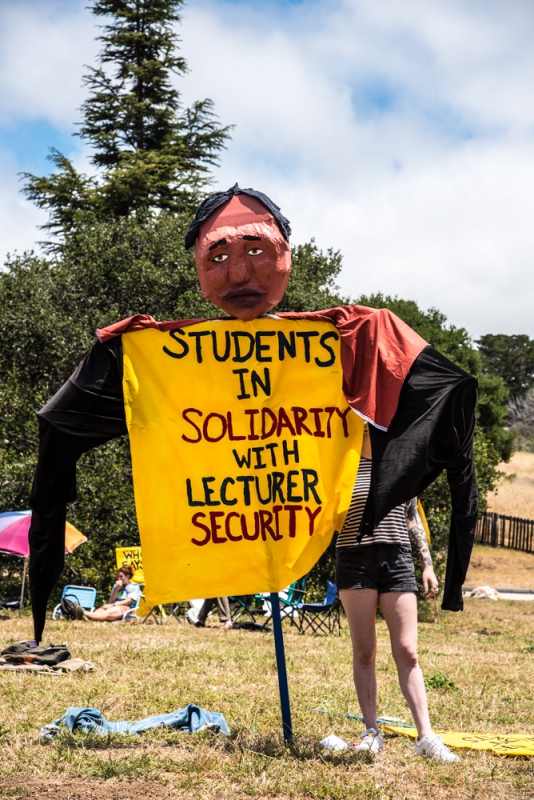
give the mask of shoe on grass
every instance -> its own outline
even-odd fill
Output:
[[[416,754],[422,756],[435,760],[450,762],[461,763],[461,758],[452,752],[444,743],[440,736],[434,733],[431,733],[421,739],[416,739],[414,750]]]
[[[355,746],[354,749],[357,752],[367,752],[374,755],[383,750],[383,738],[382,734],[377,732],[375,728],[369,728],[362,733],[362,740],[360,744]]]

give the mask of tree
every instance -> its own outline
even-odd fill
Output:
[[[479,386],[477,409],[477,419],[479,427],[490,442],[495,452],[496,463],[509,460],[513,446],[513,435],[505,430],[507,415],[506,403],[508,398],[508,390],[502,378],[492,370],[485,369],[481,356],[466,330],[452,325],[448,325],[446,316],[434,308],[423,312],[414,301],[408,301],[379,294],[359,297],[356,303],[376,308],[389,308],[440,352],[478,380]]]
[[[519,449],[534,453],[534,388],[532,388],[524,394],[511,398],[508,405],[508,419],[511,431],[516,439],[516,445]]]
[[[483,367],[486,373],[500,376],[509,390],[512,397],[522,396],[534,386],[534,341],[525,335],[486,334],[478,340],[479,351],[481,355]]]
[[[310,311],[339,306],[350,302],[349,298],[342,296],[335,282],[342,270],[342,257],[339,251],[335,251],[331,248],[324,252],[320,250],[312,239],[309,243],[292,246],[292,267],[287,290],[280,304],[276,307],[275,311]]]
[[[72,230],[79,211],[91,211],[101,220],[135,215],[139,219],[145,219],[150,212],[164,210],[181,213],[197,203],[201,192],[209,182],[209,168],[217,163],[219,154],[229,136],[230,127],[220,127],[213,112],[213,102],[208,99],[194,103],[191,108],[183,109],[179,92],[172,86],[172,74],[184,76],[188,69],[185,60],[177,55],[178,38],[175,29],[180,20],[179,11],[185,0],[93,0],[92,13],[98,17],[111,18],[98,38],[102,43],[98,67],[89,69],[83,81],[91,93],[81,107],[82,117],[78,135],[93,148],[92,164],[98,169],[94,177],[78,173],[70,160],[53,148],[49,157],[57,171],[41,178],[24,172],[25,185],[23,192],[37,205],[50,211],[49,220],[43,227],[52,233],[64,234]]]

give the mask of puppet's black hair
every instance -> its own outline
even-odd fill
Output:
[[[288,240],[291,233],[290,223],[282,214],[279,207],[275,204],[263,193],[250,188],[242,189],[236,184],[226,191],[213,193],[206,198],[199,207],[194,219],[189,228],[185,236],[185,250],[190,249],[194,244],[197,237],[200,226],[220,207],[230,200],[234,195],[245,194],[255,198],[262,203],[274,218],[284,238]]]

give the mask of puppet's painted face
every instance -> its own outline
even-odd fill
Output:
[[[195,251],[197,268],[202,292],[204,297],[232,316],[245,321],[255,319],[271,309],[281,301],[287,285],[291,264],[290,248],[268,210],[257,200],[247,195],[237,195],[215,212],[200,228]]]

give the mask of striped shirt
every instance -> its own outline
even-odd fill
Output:
[[[369,493],[371,481],[371,459],[361,457],[358,471],[353,491],[351,503],[341,532],[338,537],[337,547],[350,547],[374,544],[393,544],[411,547],[406,523],[405,510],[405,504],[400,504],[391,511],[374,530],[372,536],[364,536],[359,543],[357,538],[365,504]]]

